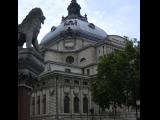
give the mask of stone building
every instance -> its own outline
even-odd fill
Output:
[[[94,24],[89,22],[86,13],[83,17],[80,12],[81,7],[76,0],[72,0],[70,4],[67,9],[68,11],[68,15],[62,18],[60,25],[56,27],[54,25],[51,29],[44,37],[41,41],[42,50],[44,54],[45,68],[44,72],[39,75],[39,81],[33,87],[33,91],[31,101],[31,120],[55,120],[53,119],[69,120],[75,117],[85,120],[91,109],[94,109],[94,114],[98,113],[99,109],[97,105],[92,102],[91,89],[91,83],[94,79],[96,75],[97,71],[97,64],[102,56],[108,54],[113,51],[118,49],[120,50],[124,48],[125,44],[126,38],[116,35],[108,35],[105,31],[98,27]]]

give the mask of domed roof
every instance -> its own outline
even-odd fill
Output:
[[[64,17],[62,17],[62,21],[60,25],[56,27],[52,27],[51,31],[45,35],[40,44],[42,45],[46,45],[55,41],[62,37],[65,37],[70,36],[77,37],[75,36],[86,38],[94,41],[98,41],[103,40],[107,37],[107,33],[103,30],[96,26],[92,23],[89,23],[87,20],[87,15],[83,16],[81,16],[80,11],[80,7],[76,1],[72,0],[72,1],[68,8],[68,16]]]
[[[98,27],[91,23],[86,22],[78,19],[68,19],[70,20],[66,20],[63,24],[62,22],[57,28],[53,27],[53,28],[49,33],[45,35],[41,42],[41,44],[45,44],[44,45],[50,42],[54,41],[58,38],[61,37],[66,34],[66,35],[70,36],[68,35],[70,29],[73,33],[73,35],[79,36],[87,38],[91,40],[97,41],[105,39],[107,35],[105,31],[104,31]]]

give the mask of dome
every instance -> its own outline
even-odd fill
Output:
[[[50,32],[45,35],[41,42],[41,44],[43,44],[44,45],[54,41],[66,34],[69,36],[70,35],[66,33],[69,33],[69,29],[73,34],[74,37],[74,35],[82,37],[95,41],[104,40],[107,36],[106,32],[101,29],[93,24],[91,23],[86,22],[78,19],[69,19],[59,25],[58,27],[53,27]]]
[[[100,28],[96,26],[92,23],[89,23],[87,20],[87,15],[83,16],[80,14],[80,10],[81,8],[79,4],[74,0],[72,0],[70,5],[69,5],[67,9],[68,11],[68,16],[64,17],[62,17],[62,21],[60,25],[56,27],[53,26],[51,29],[51,31],[45,35],[40,44],[42,45],[46,45],[52,43],[56,41],[60,38],[62,38],[70,36],[76,38],[74,37],[79,37],[86,38],[93,41],[98,41],[96,42],[103,40],[107,37],[107,33],[103,30]]]

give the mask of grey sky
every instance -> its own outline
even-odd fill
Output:
[[[88,20],[89,22],[93,23],[107,32],[107,34],[114,34],[122,36],[128,36],[131,38],[135,38],[140,39],[140,1],[138,0],[77,0],[81,7],[81,13],[82,15],[87,14]],[[18,0],[18,23],[19,25],[32,8],[39,7],[42,9],[44,14],[46,18],[45,22],[41,29],[38,39],[39,43],[41,41],[45,34],[49,32],[52,26],[57,26],[60,24],[62,16],[66,16],[68,12],[67,9],[68,5],[70,4],[71,0]]]

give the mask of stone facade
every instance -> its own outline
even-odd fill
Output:
[[[67,17],[63,18],[61,25],[55,28],[45,36],[41,43],[42,49],[44,55],[44,59],[45,69],[39,76],[39,81],[33,85],[33,91],[31,101],[31,120],[52,120],[56,119],[65,120],[69,120],[75,118],[83,120],[88,119],[88,115],[91,115],[90,110],[94,108],[94,114],[99,114],[99,107],[92,101],[91,88],[91,84],[95,77],[97,73],[97,64],[102,56],[107,55],[115,50],[123,50],[125,43],[126,39],[122,37],[115,35],[108,35],[102,30],[94,25],[95,24],[88,23],[87,18],[82,16],[78,14],[72,14],[72,11],[70,11]],[[73,18],[77,20],[77,24],[69,24],[64,21],[71,20],[72,22]],[[71,1],[71,7],[73,7],[72,4],[79,4],[75,1]],[[67,27],[72,30],[67,33]],[[87,27],[88,31],[83,31],[86,30],[82,27]],[[85,32],[85,34],[81,34]],[[72,32],[73,34],[69,33]],[[78,29],[82,28],[84,29]]]

